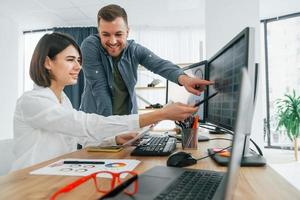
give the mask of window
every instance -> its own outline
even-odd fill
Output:
[[[23,81],[24,79],[23,86],[23,91],[27,91],[32,89],[33,87],[33,83],[30,77],[29,73],[29,69],[32,56],[35,47],[42,36],[47,33],[50,33],[50,31],[43,31],[41,32],[32,32],[24,33],[24,72]]]
[[[292,145],[284,130],[281,129],[277,130],[278,121],[276,115],[276,100],[284,97],[287,93],[291,94],[294,89],[297,95],[300,95],[300,51],[299,53],[300,45],[299,39],[300,31],[300,13],[287,16],[280,17],[277,19],[263,20],[267,38],[267,43],[265,49],[267,53],[267,62],[266,70],[268,79],[267,98],[267,112],[268,113],[267,121],[269,129],[267,132],[268,137],[265,137],[265,143],[269,146],[285,148]]]

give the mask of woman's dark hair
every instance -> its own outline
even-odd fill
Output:
[[[105,6],[100,9],[97,16],[97,22],[99,26],[100,19],[102,19],[106,21],[110,22],[114,20],[118,17],[122,17],[127,26],[128,25],[127,14],[124,8],[120,7],[119,5],[111,4],[106,6]]]
[[[70,45],[74,46],[77,50],[79,52],[81,59],[82,57],[80,49],[80,48],[74,40],[69,36],[65,34],[64,34],[56,32],[49,34],[45,34],[39,41],[33,53],[33,54],[30,65],[30,76],[34,83],[38,85],[39,86],[45,87],[49,87],[51,83],[50,78],[51,80],[51,76],[47,68],[44,66],[47,55],[51,60],[55,59],[55,56],[61,52]]]

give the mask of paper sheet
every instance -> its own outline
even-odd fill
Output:
[[[30,174],[37,175],[49,175],[72,176],[85,176],[98,171],[104,170],[114,172],[131,171],[135,169],[135,168],[141,161],[130,159],[79,159],[73,158],[71,159],[66,159],[60,160],[45,167],[30,172]],[[64,164],[63,162],[68,160],[77,161],[92,161],[97,162],[102,161],[106,164]]]
[[[122,145],[120,146],[128,146],[132,145],[135,141],[143,137],[143,136],[151,131],[155,125],[156,124],[149,126],[145,127],[139,131],[138,132],[137,136],[132,139],[128,141]]]

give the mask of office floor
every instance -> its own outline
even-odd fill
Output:
[[[264,149],[264,155],[266,158],[269,165],[277,172],[282,176],[290,183],[296,187],[300,192],[300,160],[299,162],[300,156],[300,152],[298,152],[299,156],[297,161],[295,161],[294,155],[294,151],[275,149]]]

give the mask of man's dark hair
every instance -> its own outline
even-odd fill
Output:
[[[49,87],[51,83],[51,78],[52,78],[48,70],[44,65],[46,60],[47,56],[52,60],[56,58],[54,57],[61,52],[70,45],[74,46],[77,50],[79,52],[81,59],[82,57],[80,49],[80,48],[74,40],[69,36],[65,34],[55,32],[50,34],[45,34],[39,41],[33,53],[33,54],[30,65],[30,76],[34,83],[38,85],[39,86],[45,87]]]
[[[119,6],[120,5],[111,4],[106,6],[105,6],[100,9],[97,16],[97,22],[99,26],[100,20],[101,19],[102,19],[106,21],[110,22],[114,20],[118,17],[122,17],[127,26],[128,24],[127,14],[125,10],[125,9]]]

